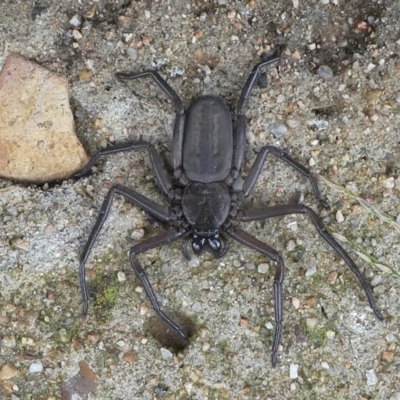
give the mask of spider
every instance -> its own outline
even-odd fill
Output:
[[[156,313],[172,331],[186,343],[190,340],[187,329],[163,312],[150,282],[137,257],[146,251],[183,238],[182,251],[184,256],[190,260],[188,247],[190,241],[192,250],[196,255],[207,249],[216,257],[222,257],[228,250],[228,237],[259,252],[274,261],[276,265],[273,288],[274,292],[275,322],[271,360],[273,366],[277,364],[279,343],[281,338],[283,309],[282,288],[284,277],[284,262],[280,254],[271,247],[235,225],[235,221],[246,222],[283,216],[291,214],[306,214],[314,225],[318,233],[345,262],[357,278],[364,291],[370,306],[378,319],[383,321],[383,316],[377,307],[371,291],[359,269],[349,255],[326,229],[318,215],[309,207],[303,204],[291,204],[257,208],[241,209],[238,204],[251,195],[267,158],[270,153],[309,179],[315,197],[324,208],[330,208],[321,197],[316,180],[312,173],[283,150],[273,146],[263,146],[243,181],[241,177],[246,147],[246,104],[263,68],[280,61],[282,56],[274,54],[254,66],[242,90],[234,117],[221,98],[213,96],[201,96],[194,100],[186,111],[179,97],[167,82],[155,70],[138,73],[116,73],[117,79],[126,80],[150,77],[172,102],[176,115],[174,127],[170,174],[153,145],[145,141],[137,141],[125,144],[119,144],[103,149],[93,155],[86,167],[73,177],[78,178],[88,174],[99,157],[120,152],[147,150],[158,185],[171,204],[168,208],[126,186],[115,184],[107,193],[94,226],[80,258],[80,282],[83,301],[83,314],[87,316],[89,296],[85,275],[85,266],[92,248],[108,215],[114,196],[119,194],[165,225],[167,230],[154,236],[143,240],[132,247],[129,256],[134,272],[141,283]]]

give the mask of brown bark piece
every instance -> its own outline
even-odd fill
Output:
[[[7,59],[0,75],[0,176],[21,181],[37,183],[43,183],[68,177],[82,168],[88,161],[88,157],[84,149],[76,136],[73,116],[69,103],[69,90],[67,77],[52,72],[18,54],[11,54]]]

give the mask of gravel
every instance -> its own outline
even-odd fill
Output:
[[[79,258],[107,191],[114,182],[126,185],[163,204],[168,204],[157,189],[147,153],[117,154],[99,161],[92,176],[40,186],[0,180],[0,339],[15,346],[0,348],[0,389],[0,398],[60,399],[62,382],[73,383],[81,361],[85,359],[99,383],[91,399],[214,399],[318,398],[391,399],[398,393],[398,343],[387,335],[398,332],[399,310],[399,284],[382,269],[386,266],[399,271],[399,234],[393,226],[363,207],[344,186],[354,181],[361,203],[388,215],[394,221],[400,214],[400,195],[398,134],[400,127],[398,92],[398,19],[400,4],[395,0],[362,2],[355,1],[225,2],[92,2],[87,0],[39,3],[46,8],[32,18],[34,1],[0,2],[1,66],[10,52],[18,52],[51,70],[68,76],[78,135],[90,155],[110,143],[149,139],[166,161],[170,159],[174,108],[149,78],[127,84],[115,80],[115,71],[138,71],[157,68],[187,105],[198,94],[220,95],[234,109],[252,65],[281,42],[287,45],[279,75],[273,67],[267,71],[268,87],[254,89],[246,111],[248,123],[245,175],[261,146],[272,145],[288,150],[294,159],[306,166],[312,157],[312,170],[338,185],[340,192],[320,181],[319,186],[331,209],[323,210],[313,196],[308,180],[269,154],[255,192],[245,201],[245,207],[298,203],[299,196],[320,215],[328,230],[350,240],[342,243],[370,283],[377,275],[382,277],[376,299],[386,321],[376,321],[357,279],[319,236],[307,215],[294,215],[238,225],[281,253],[285,263],[283,330],[277,367],[272,369],[270,357],[274,327],[273,286],[276,264],[256,252],[231,241],[228,253],[219,260],[206,253],[198,256],[193,269],[182,255],[179,241],[139,256],[164,310],[190,317],[195,325],[195,334],[182,352],[160,343],[149,333],[154,315],[144,291],[131,270],[128,255],[131,245],[164,229],[131,204],[117,196],[87,264],[91,300],[87,319],[81,319],[81,297],[78,278]],[[268,127],[278,120],[287,128],[283,136],[275,137]],[[358,244],[380,261],[371,263],[357,256]],[[317,70],[326,65],[334,72],[330,79],[322,79]],[[30,365],[41,362],[43,371],[29,374]],[[293,253],[285,248],[290,239],[300,248]],[[296,377],[288,382],[292,365],[299,365]],[[263,275],[257,269],[262,262],[271,264]],[[319,321],[312,329],[307,326],[307,318]],[[340,223],[335,219],[338,209],[346,219]],[[136,60],[127,54],[130,47],[136,51]],[[299,298],[299,308],[292,306],[292,298]],[[76,15],[83,23],[69,24]],[[328,281],[331,272],[337,272],[337,279]],[[191,309],[198,302],[201,312]],[[243,267],[250,262],[256,269]]]

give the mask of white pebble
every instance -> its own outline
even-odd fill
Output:
[[[260,263],[262,264],[259,264],[257,269],[259,273],[260,273],[264,274],[268,272],[269,268],[269,264],[265,263]]]
[[[245,263],[244,266],[247,270],[254,270],[255,268],[255,264],[253,263]]]
[[[161,353],[162,357],[166,360],[171,360],[173,358],[173,354],[167,349],[163,348],[161,348]]]
[[[161,268],[161,270],[164,274],[168,274],[169,273],[171,269],[169,265],[167,264],[163,264]]]
[[[342,223],[344,221],[344,217],[341,211],[339,209],[336,213],[336,218],[337,222]]]
[[[326,362],[321,362],[321,367],[327,370],[330,368],[328,363]]]
[[[190,261],[188,263],[189,266],[195,268],[193,267],[198,267],[200,265],[200,261],[199,258],[195,257],[192,257]]]
[[[380,284],[381,283],[383,279],[381,275],[378,275],[376,276],[372,279],[371,284],[372,286],[376,286]]]
[[[193,311],[197,312],[201,312],[202,308],[201,304],[198,302],[197,302],[193,304],[192,307]]]
[[[386,179],[385,179],[382,181],[383,185],[384,186],[389,189],[393,189],[395,185],[394,177],[390,177]]]
[[[133,60],[136,60],[138,58],[137,51],[132,47],[128,47],[127,52],[128,56]]]
[[[30,365],[29,370],[30,373],[39,373],[43,371],[43,366],[41,362],[35,362]]]
[[[298,371],[299,365],[297,364],[290,364],[290,371],[289,373],[290,379],[297,379],[298,377]]]
[[[374,64],[370,63],[370,65],[369,63],[366,69],[365,68],[365,73],[368,73],[373,70],[376,66]]]
[[[204,84],[209,85],[211,83],[211,79],[210,76],[207,75],[204,79]]]
[[[314,275],[317,271],[316,263],[315,260],[312,260],[305,273],[305,276],[308,277]]]
[[[296,245],[295,241],[291,239],[292,240],[289,240],[286,246],[286,250],[289,251],[291,251],[295,249]]]
[[[378,379],[374,370],[375,369],[371,369],[366,372],[367,385],[369,386],[373,386],[377,384],[378,383]]]
[[[306,324],[308,328],[314,328],[318,323],[318,319],[316,318],[306,318]]]
[[[78,15],[74,15],[70,20],[69,22],[73,27],[78,28],[81,26],[82,20],[80,16]]]
[[[295,309],[298,309],[300,306],[300,299],[296,297],[293,297],[292,300],[292,304]]]
[[[267,322],[265,325],[266,329],[270,330],[274,329],[274,325],[270,322]]]
[[[398,341],[398,340],[395,334],[394,333],[391,333],[387,334],[385,338],[387,342],[392,343],[397,343]]]
[[[326,334],[327,339],[331,339],[330,340],[334,339],[335,335],[335,332],[333,331],[327,331]]]
[[[126,281],[126,276],[124,272],[120,271],[117,273],[117,277],[119,282],[123,282]]]
[[[269,128],[270,130],[276,138],[279,138],[283,136],[287,133],[287,129],[284,123],[280,121],[277,120],[275,121],[269,125]]]

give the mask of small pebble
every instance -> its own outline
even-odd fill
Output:
[[[255,268],[255,264],[253,263],[245,263],[244,266],[247,270],[254,270]]]
[[[374,370],[375,369],[371,369],[366,372],[367,385],[369,386],[373,386],[377,384],[378,383],[378,379]]]
[[[119,282],[123,282],[126,281],[126,276],[124,272],[120,271],[117,273],[117,277]]]
[[[326,362],[321,362],[321,367],[327,370],[330,368],[328,363]]]
[[[389,189],[393,189],[395,185],[395,182],[394,177],[390,177],[388,178],[383,180],[382,182],[383,186]]]
[[[2,347],[11,348],[15,347],[16,343],[15,337],[13,336],[5,336],[0,342],[0,346]]]
[[[336,213],[336,219],[338,223],[342,223],[344,221],[344,217],[341,211],[339,209]]]
[[[210,76],[207,75],[204,79],[204,81],[203,79],[204,84],[209,85],[211,83],[211,79]]]
[[[29,368],[29,372],[32,373],[39,373],[43,371],[43,366],[41,362],[35,362],[37,363],[32,363]]]
[[[300,306],[300,299],[296,297],[293,297],[292,300],[292,304],[295,309],[298,309]]]
[[[173,358],[173,354],[167,349],[163,348],[161,348],[161,353],[162,357],[166,360],[171,360]]]
[[[298,371],[299,365],[297,364],[290,364],[290,371],[289,373],[290,379],[297,379],[298,377]]]
[[[198,302],[197,302],[193,304],[192,307],[193,311],[197,312],[201,312],[202,308],[201,304]]]
[[[192,267],[197,267],[200,265],[200,261],[199,258],[195,257],[192,257],[190,261],[188,263],[189,266]]]
[[[328,274],[328,278],[327,279],[330,284],[334,284],[336,281],[338,277],[338,273],[335,271],[333,271]]]
[[[135,354],[131,351],[126,352],[123,356],[124,362],[125,360],[128,364],[132,364],[135,360]]]
[[[260,273],[264,274],[268,272],[269,268],[269,264],[265,263],[260,263],[262,264],[259,264],[257,269],[259,273]]]
[[[332,79],[333,77],[333,72],[331,68],[329,66],[325,65],[321,65],[317,70],[317,73],[322,79],[327,80]]]
[[[318,319],[316,318],[306,318],[306,324],[308,328],[314,328],[318,323]]]
[[[326,334],[327,339],[331,339],[330,340],[334,338],[335,336],[335,332],[333,331],[327,331]]]
[[[295,241],[293,240],[289,240],[286,246],[286,250],[289,251],[291,251],[295,249],[296,245]]]
[[[167,264],[163,264],[161,268],[161,270],[164,274],[168,274],[169,273],[171,269],[169,265]]]
[[[135,61],[138,57],[137,52],[133,47],[128,47],[127,52],[128,56],[133,60]]]
[[[82,39],[83,36],[82,35],[77,29],[73,29],[72,33],[72,37],[73,36],[75,40],[79,40]]]
[[[285,124],[280,121],[276,120],[278,121],[275,121],[269,125],[269,129],[276,138],[279,138],[283,136],[287,133],[287,129],[285,125]]]
[[[397,343],[398,341],[397,337],[394,333],[390,333],[388,334],[387,334],[385,338],[387,342],[392,343]]]
[[[267,322],[265,325],[266,329],[270,330],[274,329],[274,325],[270,322]]]
[[[390,398],[390,400],[400,400],[400,392],[395,392],[395,394],[394,392]]]
[[[381,283],[383,279],[382,276],[378,275],[376,276],[372,279],[371,284],[372,286],[376,286],[380,284]]]
[[[1,368],[0,373],[0,380],[7,380],[12,378],[18,374],[18,369],[12,364],[8,362]]]
[[[311,262],[307,269],[305,273],[305,276],[308,277],[314,275],[316,273],[317,269],[315,260],[313,261],[311,261]]]
[[[78,15],[74,15],[70,20],[69,22],[73,27],[78,28],[81,26],[82,22],[82,20],[80,16]]]

